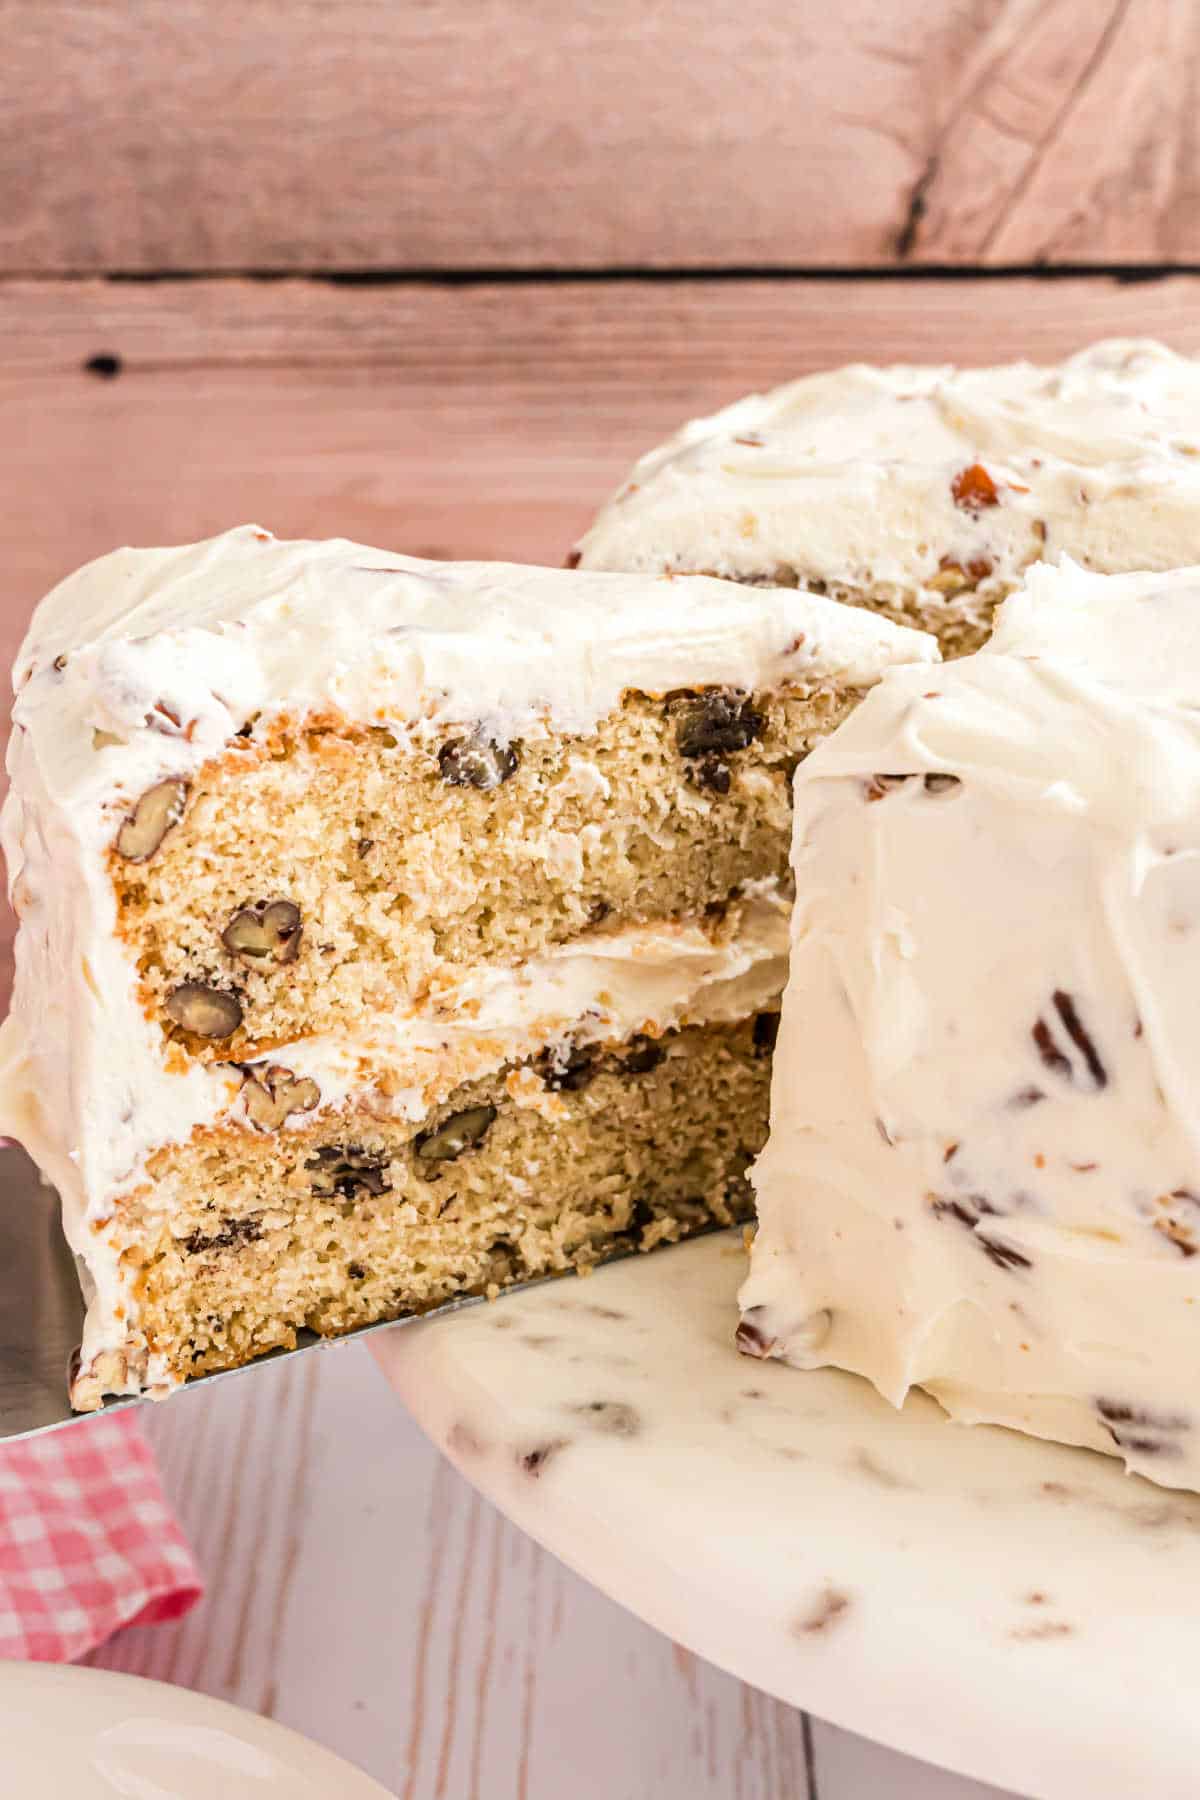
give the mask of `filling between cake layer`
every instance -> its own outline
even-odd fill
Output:
[[[84,1219],[67,1200],[67,1232],[91,1269],[97,1288],[74,1392],[77,1407],[98,1405],[102,1392],[162,1387],[203,1368],[146,1340],[143,1242],[194,1237],[198,1249],[236,1227],[221,1249],[243,1240],[241,1215],[224,1203],[236,1169],[268,1183],[251,1190],[250,1213],[260,1211],[280,1170],[289,1170],[306,1192],[305,1160],[342,1145],[358,1157],[379,1138],[402,1149],[454,1112],[470,1111],[480,1087],[502,1090],[508,1107],[552,1121],[569,1139],[574,1127],[558,1096],[578,1093],[612,1067],[649,1078],[668,1033],[682,1057],[707,1035],[762,1014],[754,1044],[765,1103],[770,1038],[785,974],[789,904],[773,884],[742,900],[712,918],[590,934],[513,970],[490,966],[463,971],[451,1001],[403,1016],[382,1014],[362,1028],[284,1044],[273,1056],[250,1062],[200,1065],[173,1072],[150,1054],[140,1082],[128,1089],[128,1120],[111,1145],[114,1198]],[[162,1264],[160,1303],[174,1308],[179,1321],[201,1304],[177,1257]],[[280,1252],[288,1266],[277,1278],[301,1291],[306,1275],[285,1241]],[[23,1139],[45,1157],[47,1125],[30,1119],[23,1125]],[[446,1267],[457,1267],[461,1239],[450,1229],[441,1250]],[[696,1217],[688,1191],[677,1210],[682,1229]],[[658,1149],[668,1172],[678,1146],[666,1140]],[[668,1179],[657,1195],[660,1212],[675,1193]],[[459,1270],[468,1285],[478,1272],[477,1258]],[[148,1051],[157,1030],[140,1021]],[[416,1293],[398,1307],[406,1312],[422,1302]],[[322,1322],[313,1311],[314,1329],[350,1329]],[[566,1211],[589,1210],[572,1194]],[[379,1181],[372,1171],[365,1183],[367,1198]],[[245,1339],[244,1354],[258,1354],[255,1340]],[[352,1166],[331,1179],[351,1178]]]
[[[249,1060],[282,1044],[449,994],[467,965],[516,965],[583,934],[706,913],[749,884],[787,879],[791,775],[797,764],[860,698],[859,690],[822,685],[768,696],[716,688],[655,699],[635,693],[585,738],[529,731],[518,741],[502,741],[487,730],[357,729],[341,721],[277,727],[206,765],[192,781],[165,782],[150,791],[117,832],[111,863],[119,904],[118,926],[138,964],[143,1002],[183,1055],[206,1061]]]
[[[417,1122],[374,1116],[364,1103],[269,1136],[216,1127],[150,1158],[148,1183],[121,1202],[102,1234],[124,1261],[150,1365],[176,1379],[238,1364],[276,1346],[292,1346],[300,1328],[334,1334],[553,1271],[587,1267],[610,1253],[646,1247],[749,1214],[747,1168],[766,1140],[770,1057],[778,1015],[769,1011],[735,1024],[706,1025],[610,1047],[552,1050],[459,1087]],[[138,1369],[105,1367],[109,1385],[121,1386]]]

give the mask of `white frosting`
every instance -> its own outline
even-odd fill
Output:
[[[1093,345],[1054,369],[1022,363],[990,369],[855,365],[805,378],[694,421],[639,462],[580,543],[583,567],[640,570],[680,568],[744,577],[791,567],[807,580],[892,591],[901,599],[923,589],[922,609],[964,615],[1012,582],[1034,558],[1066,554],[1100,571],[1174,567],[1200,561],[1200,364],[1151,341],[1110,341]],[[927,589],[944,557],[962,564],[982,559],[991,567],[979,595],[944,596]],[[953,478],[978,462],[996,483],[997,503],[974,511],[954,501]]]
[[[1200,1072],[1200,570],[1101,578],[1070,566],[1034,569],[983,652],[937,670],[895,670],[797,772],[794,856],[798,890],[789,981],[775,1066],[771,1139],[754,1174],[762,1223],[741,1300],[749,1344],[806,1367],[825,1362],[864,1374],[897,1405],[912,1384],[927,1388],[961,1421],[991,1421],[1121,1454],[1129,1467],[1167,1485],[1200,1486],[1200,1410],[1194,1378],[1200,1342]]]
[[[193,773],[250,720],[259,733],[281,715],[332,711],[404,732],[478,720],[508,736],[554,728],[585,733],[632,688],[652,692],[711,684],[760,689],[825,680],[867,685],[889,662],[937,655],[931,640],[796,592],[751,592],[714,581],[592,575],[501,566],[426,563],[344,542],[287,544],[248,526],[194,547],[119,551],[70,576],[38,608],[19,656],[2,834],[12,896],[20,917],[13,1010],[0,1035],[0,1129],[25,1142],[63,1196],[68,1233],[99,1290],[89,1318],[88,1354],[120,1341],[117,1305],[133,1310],[103,1228],[118,1196],[140,1182],[150,1153],[226,1116],[241,1120],[240,1077],[226,1069],[165,1066],[161,1033],[142,1013],[131,954],[119,937],[107,853],[128,809],[157,780]],[[572,1030],[600,1037],[754,1006],[780,988],[783,924],[766,897],[746,909],[743,942],[691,926],[593,937],[514,971],[468,970],[421,1014],[378,1019],[369,1037],[279,1046],[268,1060],[316,1078],[327,1109],[388,1082],[395,1111],[414,1117],[453,1086]],[[579,845],[565,839],[557,853],[578,858]]]

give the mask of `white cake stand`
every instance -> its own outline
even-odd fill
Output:
[[[516,1523],[616,1600],[704,1657],[778,1697],[909,1753],[1046,1800],[1128,1800],[1133,1793],[1192,1800],[1200,1787],[1200,1498],[1156,1489],[1096,1454],[1041,1444],[1001,1430],[957,1428],[921,1396],[897,1415],[861,1381],[829,1371],[807,1374],[742,1358],[731,1346],[735,1289],[746,1265],[737,1239],[724,1234],[380,1336],[372,1345],[386,1374],[435,1442]]]

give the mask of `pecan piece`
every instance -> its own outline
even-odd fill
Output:
[[[259,1219],[252,1217],[237,1219],[227,1217],[222,1220],[220,1228],[215,1234],[207,1236],[198,1229],[181,1240],[183,1249],[190,1255],[199,1254],[236,1247],[259,1240],[264,1233]]]
[[[667,1052],[653,1039],[643,1035],[639,1035],[630,1040],[629,1051],[623,1061],[622,1067],[625,1074],[638,1075],[648,1073],[661,1064]]]
[[[952,480],[951,489],[955,504],[963,510],[974,513],[998,504],[1000,496],[993,478],[982,464],[975,463],[959,471]]]
[[[230,992],[200,983],[186,982],[176,987],[166,996],[165,1009],[174,1023],[197,1036],[215,1039],[229,1038],[242,1024],[243,1012],[239,1000]]]
[[[281,965],[294,962],[299,953],[302,932],[300,909],[290,900],[278,898],[268,902],[259,902],[236,912],[221,934],[221,942],[230,953],[253,966],[268,960]]]
[[[735,689],[712,689],[697,695],[682,696],[669,702],[668,711],[675,720],[676,745],[683,758],[720,758],[744,749],[761,734],[766,722],[765,716],[754,709],[747,695]]]
[[[950,557],[943,557],[935,574],[925,585],[947,598],[974,588],[992,574],[992,562],[984,557],[974,558],[961,563]]]
[[[1108,1075],[1094,1044],[1080,1017],[1073,997],[1062,989],[1055,991],[1052,996],[1053,1007],[1072,1045],[1081,1055],[1095,1090],[1099,1091],[1107,1085]],[[1040,1016],[1036,1021],[1031,1034],[1041,1059],[1048,1068],[1068,1081],[1075,1081],[1075,1069],[1070,1059],[1061,1049],[1045,1019]]]
[[[884,799],[891,793],[901,788],[909,781],[915,778],[911,773],[890,773],[876,772],[864,784],[865,799],[869,803],[874,803]]]
[[[181,779],[170,778],[156,784],[144,793],[121,825],[115,840],[115,851],[125,860],[138,863],[146,862],[156,853],[168,833],[183,816],[190,785]]]
[[[443,781],[450,785],[467,786],[486,791],[496,788],[508,780],[516,771],[519,759],[515,747],[477,730],[466,737],[450,741],[443,745],[438,754],[439,768]]]
[[[333,1145],[322,1147],[304,1165],[310,1173],[312,1193],[321,1197],[337,1196],[353,1200],[366,1194],[377,1198],[391,1190],[386,1157],[366,1152],[353,1147]]]
[[[552,1092],[578,1091],[589,1083],[597,1071],[599,1052],[595,1046],[580,1046],[572,1044],[542,1051],[535,1060],[534,1067],[545,1088]]]
[[[453,1113],[438,1126],[416,1136],[414,1147],[416,1156],[424,1163],[452,1161],[481,1142],[497,1115],[497,1108],[489,1102]]]
[[[769,1357],[775,1349],[778,1339],[766,1325],[762,1316],[768,1310],[763,1306],[753,1306],[743,1313],[735,1333],[735,1341],[737,1348],[746,1354],[761,1358]]]
[[[244,1067],[242,1092],[246,1116],[257,1128],[265,1132],[275,1131],[294,1113],[311,1111],[320,1101],[320,1090],[317,1083],[309,1077],[297,1077],[291,1070],[279,1065],[251,1064]]]

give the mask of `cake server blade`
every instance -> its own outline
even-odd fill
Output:
[[[17,1439],[106,1415],[118,1409],[145,1404],[144,1397],[114,1398],[98,1412],[76,1413],[69,1404],[68,1391],[70,1364],[80,1344],[85,1310],[75,1262],[61,1229],[59,1200],[56,1192],[42,1181],[34,1164],[20,1148],[0,1147],[0,1440]],[[274,1351],[241,1368],[199,1376],[188,1383],[188,1388],[245,1373],[279,1357],[300,1355],[317,1348],[331,1348],[370,1332],[393,1328],[425,1314],[365,1326],[336,1339],[302,1330],[296,1349]],[[435,1310],[448,1313],[478,1300],[467,1295]]]
[[[81,1339],[84,1309],[75,1262],[61,1230],[59,1196],[41,1179],[33,1163],[21,1149],[12,1145],[0,1148],[0,1440],[21,1438],[100,1417],[118,1409],[147,1403],[143,1397],[112,1399],[100,1411],[83,1414],[72,1411],[68,1397],[69,1369]],[[187,1388],[246,1374],[282,1356],[297,1356],[318,1349],[329,1350],[363,1336],[484,1303],[478,1296],[462,1296],[429,1311],[363,1326],[337,1338],[325,1338],[304,1329],[294,1350],[275,1350],[240,1368],[194,1377]],[[500,1300],[565,1276],[559,1272],[507,1287]]]

